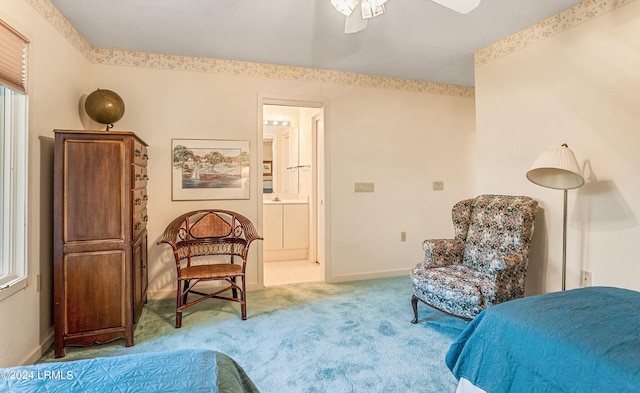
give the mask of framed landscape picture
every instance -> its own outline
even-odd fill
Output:
[[[249,199],[250,164],[249,141],[216,140],[200,139],[172,139],[172,200],[204,200],[227,199]]]

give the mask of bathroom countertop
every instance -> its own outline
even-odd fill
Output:
[[[278,201],[271,200],[269,199],[270,200],[265,200],[264,199],[263,204],[267,205],[284,204],[308,204],[308,201],[305,199],[282,199]]]

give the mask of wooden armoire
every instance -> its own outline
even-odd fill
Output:
[[[126,347],[134,344],[133,331],[145,303],[148,278],[147,265],[147,164],[148,160],[147,145],[132,132],[106,131],[77,131],[55,130],[54,165],[54,338],[55,358],[64,357],[64,346],[83,346],[124,338]]]

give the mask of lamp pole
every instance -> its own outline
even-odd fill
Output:
[[[567,218],[568,190],[564,189],[564,201],[563,224],[563,241],[562,264],[562,291],[565,291],[566,287],[566,255],[567,233]]]

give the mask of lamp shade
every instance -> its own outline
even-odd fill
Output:
[[[551,146],[542,152],[526,175],[531,182],[544,187],[563,190],[579,188],[584,184],[584,179],[581,174],[580,168],[572,151],[564,144],[561,146]]]

